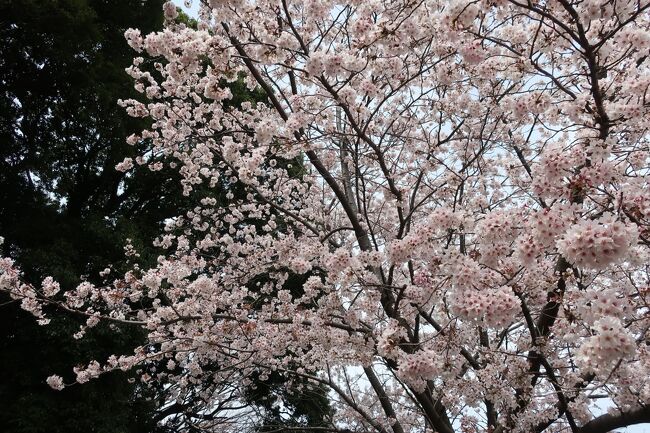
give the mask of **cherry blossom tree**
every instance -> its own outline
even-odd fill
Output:
[[[156,243],[169,251],[152,270],[136,269],[99,287],[84,283],[62,297],[51,279],[38,287],[24,283],[10,259],[3,259],[0,286],[46,323],[46,304],[87,314],[89,328],[102,319],[130,323],[147,329],[149,344],[130,355],[115,356],[75,369],[79,384],[111,369],[142,369],[142,382],[167,381],[172,400],[199,386],[204,408],[220,407],[224,385],[277,375],[326,386],[336,413],[323,431],[370,432],[602,432],[650,420],[649,272],[650,220],[649,150],[650,88],[650,2],[646,0],[410,0],[338,2],[334,0],[204,0],[196,30],[175,22],[177,8],[166,3],[167,29],[146,36],[131,28],[125,36],[139,54],[129,71],[144,99],[121,101],[131,115],[152,119],[152,126],[128,142],[149,142],[149,150],[134,161],[127,159],[116,167],[123,171],[157,156],[180,171],[186,195],[200,186],[225,193],[227,207],[208,194],[194,210],[171,221]],[[265,103],[230,103],[229,83],[241,80],[264,94]],[[47,381],[56,389],[67,385],[55,375]],[[211,429],[200,412],[195,412],[196,425]],[[142,368],[154,360],[167,366],[161,370]],[[246,193],[236,198],[233,187]]]

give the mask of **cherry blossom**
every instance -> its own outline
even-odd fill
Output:
[[[173,4],[165,4],[166,29],[146,36],[131,28],[124,35],[137,56],[127,70],[142,98],[119,101],[129,115],[150,120],[150,127],[126,140],[149,145],[144,153],[118,163],[117,170],[129,170],[136,164],[177,170],[184,192],[196,206],[168,222],[154,244],[165,250],[154,268],[102,273],[106,285],[84,283],[64,292],[50,278],[40,285],[27,283],[9,257],[0,260],[0,286],[43,323],[60,308],[86,317],[79,338],[102,320],[143,328],[148,343],[135,351],[73,368],[78,384],[113,370],[135,370],[142,384],[168,384],[170,402],[200,388],[204,407],[216,407],[225,395],[244,402],[243,388],[272,372],[325,385],[335,410],[331,430],[362,432],[602,432],[650,420],[650,359],[648,355],[650,232],[649,162],[650,3],[646,1],[531,1],[504,0],[294,1],[209,0],[201,2],[196,28],[177,22]],[[242,431],[242,424],[214,425],[189,414],[192,424],[208,431]],[[598,395],[609,399],[617,410],[600,416],[593,412]],[[232,86],[244,87],[260,97],[239,102]],[[137,259],[137,250],[127,245],[124,254]],[[56,389],[64,385],[55,377],[47,380]]]

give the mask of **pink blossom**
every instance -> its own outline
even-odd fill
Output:
[[[47,383],[52,389],[57,390],[62,390],[64,387],[63,379],[60,376],[54,375],[48,377],[46,381]]]

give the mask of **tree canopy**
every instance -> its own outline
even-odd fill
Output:
[[[648,266],[650,255],[650,135],[648,130],[650,77],[650,1],[553,0],[295,1],[205,0],[196,23],[180,22],[175,4],[164,3],[165,29],[157,32],[129,29],[125,36],[137,55],[129,72],[140,95],[119,101],[132,117],[152,122],[128,140],[137,148],[115,166],[127,174],[145,165],[155,172],[166,171],[187,196],[196,195],[195,206],[169,220],[154,244],[164,252],[153,265],[113,273],[101,283],[83,282],[61,297],[54,280],[27,284],[12,259],[1,260],[0,287],[42,323],[54,317],[47,308],[71,310],[86,317],[88,330],[100,323],[129,325],[141,329],[147,342],[131,353],[117,353],[74,368],[75,377],[50,375],[49,386],[62,390],[118,370],[134,370],[141,383],[162,389],[186,414],[178,429],[232,432],[256,429],[255,387],[282,388],[285,393],[262,405],[268,418],[282,420],[292,391],[326,389],[332,406],[316,425],[284,425],[284,429],[345,432],[545,432],[600,433],[650,420]],[[234,82],[261,93],[260,98],[238,99],[231,88]],[[603,400],[613,407],[604,415],[595,408]]]

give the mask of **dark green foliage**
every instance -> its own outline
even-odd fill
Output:
[[[118,347],[128,347],[133,344],[134,336],[128,333],[118,333],[114,330],[100,329],[93,332],[87,343],[80,344],[70,336],[78,326],[73,320],[59,320],[46,327],[34,329],[34,319],[14,308],[4,307],[2,311],[2,337],[0,341],[0,365],[6,375],[0,384],[1,412],[0,421],[2,432],[99,432],[114,433],[151,431],[151,413],[154,408],[145,396],[138,396],[136,387],[128,382],[124,374],[113,374],[104,376],[90,383],[71,387],[59,392],[54,391],[44,384],[44,378],[53,372],[65,372],[64,376],[69,383],[73,380],[71,369],[74,360],[86,360],[107,354],[108,349]]]
[[[276,372],[274,372],[265,379],[255,378],[255,386],[248,389],[247,397],[249,402],[261,408],[263,413],[263,420],[258,428],[258,432],[281,432],[290,429],[294,432],[301,432],[300,427],[304,427],[304,433],[309,431],[308,427],[330,427],[331,409],[324,386],[311,384],[304,380],[299,380],[287,383],[287,379]]]
[[[122,36],[127,27],[138,27],[144,33],[162,27],[162,0],[0,0],[0,235],[5,237],[2,254],[12,256],[23,270],[25,281],[37,284],[46,276],[53,276],[66,291],[79,283],[81,277],[100,284],[99,271],[112,264],[115,274],[128,269],[122,249],[128,238],[141,254],[139,261],[143,268],[154,264],[159,251],[151,247],[151,240],[160,233],[163,221],[195,206],[201,197],[213,196],[223,201],[228,188],[238,197],[245,195],[238,186],[223,184],[213,190],[201,184],[189,198],[182,195],[178,175],[168,167],[156,173],[139,166],[128,176],[113,169],[126,156],[135,156],[141,151],[126,144],[125,137],[146,127],[142,120],[129,118],[116,100],[137,97],[131,80],[124,71],[134,55]],[[51,390],[44,381],[51,374],[63,375],[66,383],[74,382],[73,366],[94,359],[103,362],[109,354],[129,353],[145,340],[141,330],[126,326],[99,325],[80,341],[71,337],[85,321],[83,317],[57,313],[51,324],[43,327],[6,296],[0,296],[0,369],[4,374],[0,386],[0,431],[10,433],[106,433],[155,432],[161,394],[129,382],[130,373],[111,373],[83,385],[76,385],[59,392]],[[293,426],[322,425],[330,410],[324,389],[307,387],[289,394],[282,391],[283,378],[273,377],[252,390],[249,402],[260,407],[267,424]],[[234,105],[265,100],[261,91],[249,92],[240,80],[231,84]],[[281,415],[267,403],[279,397],[288,412]],[[294,175],[300,175],[303,167],[294,160]],[[287,282],[300,292],[301,281]],[[188,26],[193,21],[181,14]]]
[[[128,117],[115,102],[134,94],[131,81],[124,71],[134,55],[122,36],[129,26],[152,30],[162,25],[161,0],[0,0],[0,196],[0,235],[5,237],[4,253],[16,258],[28,282],[38,283],[46,274],[55,277],[66,290],[76,285],[84,274],[93,282],[108,263],[124,267],[123,245],[128,237],[140,245],[148,245],[165,217],[176,214],[174,181],[169,180],[168,196],[160,196],[162,177],[140,170],[132,180],[113,169],[117,162],[136,151],[125,143],[126,136],[143,128],[142,123]],[[151,414],[156,406],[121,374],[110,374],[88,384],[54,392],[44,383],[47,375],[62,374],[68,383],[74,380],[71,366],[94,359],[104,361],[110,353],[128,353],[143,339],[140,330],[100,326],[79,342],[70,337],[84,321],[82,317],[60,316],[46,327],[39,327],[32,316],[2,296],[0,314],[0,369],[4,372],[0,387],[0,432],[49,432],[152,432]],[[142,260],[149,263],[156,252],[145,249]]]

